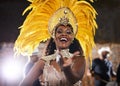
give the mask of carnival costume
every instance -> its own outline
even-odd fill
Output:
[[[75,0],[28,0],[32,3],[26,9],[23,14],[27,12],[26,11],[30,10],[30,12],[26,18],[26,19],[21,27],[20,34],[15,43],[15,48],[16,54],[21,54],[25,55],[30,56],[34,50],[34,49],[38,47],[40,42],[49,39],[50,37],[54,38],[55,33],[55,29],[56,25],[61,24],[69,24],[73,27],[74,37],[74,38],[78,39],[82,48],[85,58],[91,60],[91,51],[95,44],[94,41],[94,37],[97,26],[96,21],[95,22],[97,12],[95,10],[89,3],[84,0],[79,0],[81,1]],[[49,63],[49,61],[50,61],[48,57],[52,57],[52,59],[55,59],[56,56],[43,56],[42,58]],[[65,57],[71,57],[72,54],[70,53],[67,54],[69,55]],[[64,76],[63,76],[64,77],[57,81],[63,80],[63,82],[65,81]],[[46,69],[45,72],[47,72],[48,71]],[[56,80],[54,79],[49,79],[52,80]],[[56,74],[59,72],[55,72]],[[60,76],[60,74],[57,75],[59,75],[58,77]],[[65,85],[68,86],[68,85],[69,84]],[[57,54],[52,54],[55,55]],[[45,73],[47,74],[49,73]],[[62,75],[61,73],[61,77]],[[52,75],[51,77],[53,77]],[[57,77],[56,75],[55,77]],[[57,86],[56,84],[55,86]]]
[[[87,2],[83,0],[80,1],[76,0],[29,0],[31,3],[29,7],[27,8],[26,9],[23,14],[27,11],[30,10],[32,10],[31,11],[27,17],[23,24],[20,28],[21,28],[20,34],[18,38],[15,43],[15,47],[16,53],[20,53],[26,55],[31,55],[34,49],[39,46],[39,42],[47,40],[51,36],[53,35],[52,32],[57,23],[61,20],[59,19],[65,17],[69,19],[69,23],[73,26],[75,36],[79,41],[81,45],[84,52],[85,57],[87,57],[91,56],[91,51],[95,44],[94,45],[94,40],[95,30],[97,27],[96,20],[95,22],[96,17],[96,13],[97,14],[94,8]],[[65,12],[66,10],[66,14]],[[62,11],[59,11],[60,10]]]

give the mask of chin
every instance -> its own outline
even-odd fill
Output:
[[[68,49],[68,46],[61,46],[60,49]]]
[[[68,49],[69,48],[69,44],[65,44],[61,43],[60,45],[59,43],[59,48],[62,49]]]

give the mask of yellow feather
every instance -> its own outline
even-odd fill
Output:
[[[21,54],[28,55],[28,56],[32,54],[33,50],[38,46],[41,41],[45,41],[46,39],[50,38],[51,35],[50,34],[48,31],[48,27],[49,20],[52,16],[58,9],[63,7],[67,7],[72,11],[74,15],[77,20],[78,27],[78,31],[75,37],[79,40],[80,43],[84,53],[86,59],[92,60],[92,53],[91,55],[92,49],[95,45],[94,41],[94,37],[96,30],[97,26],[98,28],[96,21],[95,21],[97,13],[93,7],[87,2],[84,0],[79,0],[81,1],[75,0],[29,0],[31,4],[27,7],[23,13],[24,15],[27,11],[31,10],[30,11],[23,24],[20,28],[20,34],[17,39],[15,43],[15,47],[14,49],[16,50],[16,54]],[[92,1],[93,3],[93,0],[89,0]],[[74,22],[74,19],[73,21],[70,22]]]

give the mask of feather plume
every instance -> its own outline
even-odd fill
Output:
[[[38,46],[41,41],[44,41],[48,39],[51,35],[48,31],[48,24],[49,20],[54,13],[54,12],[60,8],[64,7],[68,7],[73,13],[77,20],[78,29],[77,32],[76,36],[75,36],[79,41],[82,47],[84,54],[87,60],[89,56],[91,61],[91,53],[92,49],[95,45],[94,41],[94,37],[97,26],[96,21],[95,21],[97,13],[93,7],[87,2],[84,0],[79,1],[77,0],[28,0],[31,2],[30,6],[27,7],[23,13],[23,15],[26,11],[31,10],[23,24],[20,28],[20,34],[17,39],[15,43],[15,49],[17,54],[31,55],[34,49]],[[94,1],[92,0],[91,0],[92,2]]]

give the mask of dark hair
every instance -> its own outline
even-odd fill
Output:
[[[78,40],[75,38],[74,39],[70,46],[69,47],[69,51],[70,53],[74,53],[75,51],[79,51],[81,56],[82,54],[83,56],[83,51]],[[50,40],[47,46],[46,50],[45,55],[48,55],[53,54],[56,49],[56,46],[53,38],[50,38]]]

